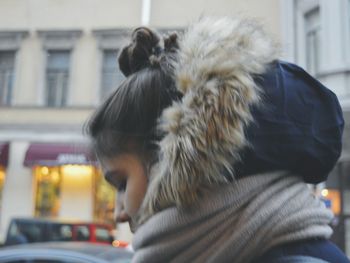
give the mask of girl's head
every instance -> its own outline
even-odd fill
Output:
[[[107,180],[126,196],[126,201],[120,208],[119,219],[122,221],[129,216],[135,215],[141,203],[147,187],[147,175],[151,166],[157,159],[157,144],[162,135],[157,128],[157,122],[164,108],[168,107],[175,100],[179,99],[180,95],[176,92],[172,74],[171,61],[175,59],[177,46],[175,34],[164,40],[164,47],[161,47],[159,36],[148,28],[141,27],[134,30],[132,34],[132,42],[121,51],[119,58],[119,65],[126,78],[107,100],[99,107],[88,123],[87,132],[92,140],[93,147],[101,163]]]
[[[179,51],[175,34],[164,41],[164,49],[160,44],[160,38],[147,28],[137,28],[132,35],[132,42],[123,49],[119,59],[120,67],[127,78],[100,108],[91,120],[89,127],[89,132],[108,180],[125,192],[125,201],[121,207],[119,220],[126,220],[130,216],[134,216],[142,203],[139,222],[143,222],[156,213],[170,206],[185,208],[200,202],[202,196],[213,185],[229,183],[234,179],[234,165],[242,160],[241,152],[250,143],[246,135],[246,128],[253,120],[251,107],[260,104],[260,89],[254,81],[256,76],[265,72],[269,64],[278,57],[275,46],[263,30],[252,21],[226,17],[222,18],[205,17],[185,30],[182,36]],[[148,181],[149,165],[157,160],[157,169]],[[157,120],[162,113],[162,135],[157,128]],[[182,97],[177,103],[171,102]],[[180,96],[175,90],[182,92]]]

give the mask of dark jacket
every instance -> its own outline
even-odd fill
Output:
[[[325,240],[306,240],[302,242],[299,241],[294,243],[282,245],[272,249],[251,263],[260,263],[264,262],[277,263],[310,263],[314,261],[309,260],[299,261],[295,259],[303,257],[310,257],[323,260],[330,263],[350,263],[349,259],[341,252],[339,248],[329,241]]]

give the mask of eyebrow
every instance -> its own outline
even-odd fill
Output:
[[[120,180],[124,178],[124,174],[121,170],[115,169],[116,170],[112,170],[104,172],[104,176],[107,181],[111,181],[112,179],[113,178],[117,180]]]

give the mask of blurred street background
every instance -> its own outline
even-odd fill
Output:
[[[282,58],[300,65],[337,94],[342,106],[346,123],[342,156],[326,182],[313,188],[315,192],[335,214],[333,239],[350,257],[350,139],[348,122],[350,110],[350,0],[155,0],[0,0],[0,243],[4,240],[10,220],[15,217],[32,217],[65,218],[86,221],[96,221],[113,224],[116,193],[103,179],[96,160],[88,148],[88,140],[82,132],[84,123],[92,112],[115,88],[124,78],[118,69],[117,60],[118,50],[123,46],[132,29],[141,25],[147,25],[163,33],[183,30],[188,24],[203,15],[240,15],[257,18],[282,45]],[[116,229],[116,235],[120,240],[130,241],[131,235],[125,225]]]

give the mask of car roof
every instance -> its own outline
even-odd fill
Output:
[[[59,253],[66,255],[70,253],[80,253],[88,257],[92,257],[109,262],[112,262],[118,259],[123,258],[132,258],[133,253],[128,250],[124,248],[116,248],[112,246],[106,245],[95,244],[82,242],[46,242],[44,243],[34,243],[12,246],[5,247],[0,249],[0,261],[2,256],[11,254],[26,253],[38,253],[42,252],[49,253]]]
[[[100,222],[87,221],[72,219],[56,219],[46,218],[42,218],[28,217],[30,218],[24,217],[14,217],[16,218],[12,218],[11,222],[17,222],[15,223],[23,222],[44,223],[48,223],[67,224],[87,224],[87,225],[91,224],[101,226],[112,226],[112,225]]]

